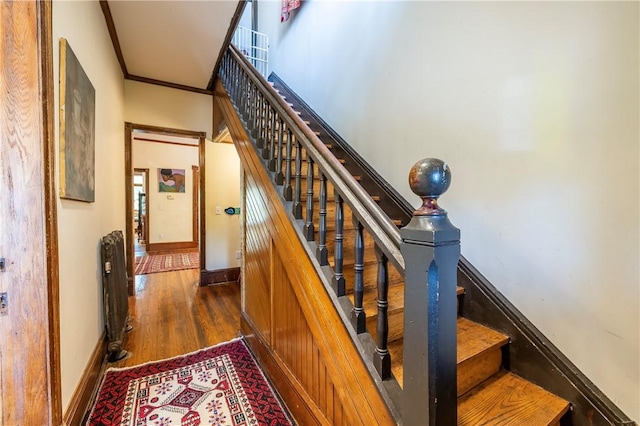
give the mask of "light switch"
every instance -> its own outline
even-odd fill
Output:
[[[216,206],[215,209],[215,213],[216,215],[220,215],[222,211],[221,206]]]

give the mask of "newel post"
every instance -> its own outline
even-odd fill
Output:
[[[405,301],[404,324],[403,425],[457,425],[456,332],[457,311],[456,307],[457,267],[460,254],[460,230],[450,223],[446,211],[438,206],[437,200],[450,186],[451,174],[447,164],[440,160],[427,158],[417,162],[410,171],[409,182],[412,191],[422,199],[422,206],[416,210],[410,223],[401,230],[401,251],[405,261]]]

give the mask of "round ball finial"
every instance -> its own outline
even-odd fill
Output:
[[[446,211],[438,206],[437,201],[438,197],[448,190],[451,182],[451,172],[447,164],[442,160],[431,158],[425,158],[415,163],[411,169],[409,175],[409,184],[412,191],[422,199],[423,203],[421,207],[414,212],[414,216],[429,216],[446,214]]]

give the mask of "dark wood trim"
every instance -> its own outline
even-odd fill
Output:
[[[185,250],[192,251],[198,248],[198,242],[189,241],[187,242],[178,242],[156,243],[147,243],[146,248],[146,252],[149,254],[157,254],[160,252],[174,252],[178,250]]]
[[[137,130],[153,133],[175,136],[182,136],[198,138],[199,142],[200,186],[200,208],[201,224],[204,224],[204,153],[206,137],[206,132],[179,129],[125,122],[125,218],[131,218],[133,210],[132,190],[133,186],[132,149],[132,131]],[[133,234],[133,225],[131,220],[127,219],[126,224],[127,245],[126,250],[129,295],[135,295],[134,276],[134,268],[135,264],[134,253],[134,242],[131,237]],[[145,243],[147,244],[146,251],[150,253],[148,233],[148,225]],[[201,242],[204,241],[204,225],[200,227]],[[190,245],[184,248],[192,249],[198,247],[197,242],[194,247],[192,242],[186,242]],[[202,265],[202,258],[204,250],[200,249],[200,260]],[[162,251],[167,249],[161,247],[156,250]],[[206,244],[201,244],[202,249]],[[149,203],[149,197],[146,202]]]
[[[99,384],[102,369],[105,364],[106,360],[107,340],[104,332],[96,345],[77,386],[66,410],[63,417],[64,424],[69,425],[81,425],[85,415],[90,408],[90,404]]]
[[[128,72],[122,52],[117,33],[109,5],[107,0],[101,0],[99,1],[105,20],[111,39],[114,50],[121,67],[124,77],[128,76]]]
[[[191,144],[182,142],[168,141],[156,140],[158,139],[145,138],[135,137],[134,135],[133,140],[140,141],[158,143],[186,146],[191,147],[197,148],[199,146],[196,144]]]
[[[134,270],[135,266],[134,251],[133,228],[133,224],[131,220],[133,216],[133,190],[133,183],[132,148],[132,132],[134,128],[132,123],[126,122],[125,125],[125,197],[125,216],[127,219],[125,225],[126,256],[127,272],[127,285],[129,297],[135,295],[135,274]]]
[[[149,199],[150,195],[149,186],[149,174],[150,170],[147,168],[134,168],[134,173],[143,173],[145,176],[145,187],[146,207],[145,216],[144,233],[143,238],[146,246],[149,240]],[[134,208],[131,210],[135,210],[135,206]]]
[[[232,37],[235,30],[241,18],[246,4],[246,0],[239,0],[237,7],[229,25],[225,39],[218,54],[218,58],[217,59],[209,82],[207,86],[207,91],[213,92],[215,86],[215,82],[222,58],[228,47],[231,42]]]
[[[205,286],[222,283],[233,282],[238,282],[240,275],[240,267],[234,267],[228,268],[214,270],[210,271],[203,268],[201,268],[200,283],[201,286]]]
[[[38,41],[40,68],[40,82],[42,102],[42,123],[44,194],[46,249],[46,261],[47,267],[49,346],[48,350],[49,364],[49,375],[51,418],[52,424],[60,424],[62,419],[61,365],[60,356],[59,267],[57,204],[55,178],[55,158],[54,96],[53,47],[52,24],[52,2],[48,0],[41,2],[36,2],[38,17]]]
[[[199,213],[199,185],[200,179],[198,166],[192,165],[192,238],[194,243],[198,244],[199,240],[199,219],[198,221]]]
[[[304,425],[322,425],[326,423],[326,419],[323,415],[316,407],[312,400],[304,389],[299,385],[297,379],[287,370],[280,367],[285,363],[276,361],[276,356],[261,339],[254,329],[249,319],[243,311],[241,314],[241,332],[249,348],[254,355],[263,370],[278,392],[282,395],[281,399],[287,402],[287,408],[297,424]]]
[[[506,365],[511,371],[561,397],[572,403],[571,417],[574,425],[634,425],[635,423],[628,417],[607,397],[554,345],[485,278],[462,256],[458,266],[458,284],[465,289],[462,307],[463,315],[473,321],[486,325],[510,336],[511,340],[507,350]]]
[[[202,94],[209,95],[213,95],[213,91],[206,89],[202,89],[195,87],[174,83],[164,81],[145,77],[135,75],[127,74],[124,79],[155,85],[186,91]]]
[[[206,269],[206,144],[205,135],[201,133],[199,143],[199,177],[200,175],[199,184],[199,230],[200,234],[199,243],[199,248],[200,256],[199,258],[201,271]]]
[[[182,129],[163,127],[159,126],[147,125],[135,123],[126,123],[131,125],[132,130],[138,130],[144,132],[160,134],[171,136],[178,136],[191,137],[197,139],[206,138],[206,132],[198,131],[194,131]]]

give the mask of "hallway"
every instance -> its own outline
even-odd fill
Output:
[[[127,367],[147,362],[176,356],[227,341],[239,335],[240,313],[240,287],[235,283],[231,283],[208,287],[199,287],[199,269],[191,269],[170,272],[135,276],[136,296],[129,298],[131,323],[133,330],[128,334],[125,347],[131,354],[128,358],[106,366],[108,367]]]

